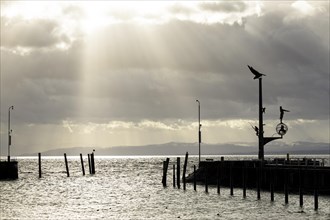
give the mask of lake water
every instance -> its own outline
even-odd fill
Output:
[[[261,192],[261,200],[257,200],[256,190],[247,190],[247,198],[242,199],[242,189],[234,189],[234,196],[230,196],[230,189],[221,187],[221,195],[217,194],[215,187],[209,187],[209,193],[204,193],[204,186],[198,186],[196,193],[191,184],[187,184],[187,190],[172,188],[172,170],[170,169],[168,175],[168,188],[162,188],[162,162],[167,157],[95,157],[96,175],[88,175],[88,161],[84,158],[86,175],[82,176],[81,166],[79,157],[68,157],[70,177],[67,176],[63,157],[48,157],[42,158],[42,178],[38,179],[38,158],[18,158],[19,164],[19,179],[15,181],[0,181],[1,192],[0,203],[0,219],[321,219],[330,219],[330,197],[319,196],[319,210],[315,212],[313,196],[304,196],[304,206],[300,209],[298,195],[289,195],[289,205],[284,205],[284,194],[275,194],[275,202],[270,202],[270,192]],[[198,157],[190,157],[188,163],[188,174],[192,171],[193,164],[197,164]],[[176,162],[176,157],[170,157],[170,164]],[[183,165],[184,158],[182,155],[181,164]]]

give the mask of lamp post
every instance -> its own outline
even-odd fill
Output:
[[[8,157],[8,162],[10,162],[10,150],[11,140],[11,136],[12,130],[10,128],[10,110],[13,110],[14,108],[14,106],[10,106],[8,110],[8,155],[7,159]]]
[[[200,165],[201,155],[201,126],[202,126],[200,122],[200,101],[198,100],[195,101],[198,102],[198,123],[199,121],[198,125],[198,129],[199,145],[199,163]]]

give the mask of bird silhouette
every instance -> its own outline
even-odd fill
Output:
[[[266,75],[261,73],[257,71],[252,67],[248,65],[248,67],[250,70],[255,76],[253,79],[257,79],[263,76],[263,75],[266,76]]]

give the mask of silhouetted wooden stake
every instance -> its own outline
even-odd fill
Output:
[[[273,203],[274,199],[274,171],[271,167],[270,170],[270,186],[271,200]]]
[[[194,177],[193,175],[194,181],[194,189],[196,192],[196,165],[194,165]]]
[[[167,158],[166,161],[163,162],[163,179],[162,183],[163,181],[163,186],[166,187],[167,185],[167,173],[169,162],[169,158]]]
[[[300,202],[299,203],[301,208],[303,205],[303,181],[304,183],[303,178],[303,174],[301,168],[299,168],[299,200]]]
[[[287,169],[284,170],[285,174],[284,179],[285,177],[284,186],[285,200],[285,204],[288,204],[288,173]]]
[[[319,183],[318,179],[318,175],[317,170],[314,170],[314,209],[317,210],[318,210],[318,181]]]
[[[243,198],[246,198],[246,182],[247,176],[246,178],[247,172],[247,164],[248,163],[244,162],[243,175]]]
[[[94,151],[91,155],[91,173],[94,174],[95,174],[95,164],[94,155]]]
[[[188,152],[186,152],[184,164],[183,171],[183,177],[182,175],[183,183],[183,189],[186,190],[186,170],[188,159]]]
[[[162,181],[163,187],[166,187],[166,172],[165,174],[166,166],[166,161],[163,161],[163,174]]]
[[[66,166],[67,177],[71,176],[69,174],[68,162],[67,161],[66,153],[64,153],[65,164]]]
[[[92,174],[91,162],[90,155],[89,153],[88,155],[88,161],[89,169],[89,173]]]
[[[81,153],[80,154],[80,158],[81,162],[82,170],[83,175],[85,175],[85,171],[84,166],[83,157]]]
[[[208,175],[207,171],[208,171],[206,167],[205,170],[205,192],[208,193]]]
[[[233,191],[233,170],[232,172],[233,167],[233,163],[231,160],[230,165],[230,195],[232,196],[234,194]]]
[[[220,194],[220,163],[218,163],[217,168],[217,193]]]
[[[176,183],[175,176],[175,164],[173,164],[173,187],[175,188]]]
[[[38,159],[39,173],[39,178],[43,177],[42,176],[41,167],[41,153],[38,153]]]
[[[261,197],[260,194],[260,163],[256,166],[258,166],[256,170],[257,174],[257,198],[259,201]]]
[[[177,157],[177,186],[179,190],[180,188],[180,157]]]

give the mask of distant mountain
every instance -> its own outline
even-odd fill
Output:
[[[42,155],[47,156],[55,156],[62,155],[65,153],[69,156],[77,156],[81,153],[85,155],[92,152],[93,148],[95,150],[96,155],[126,156],[137,155],[184,155],[187,151],[191,155],[198,155],[198,143],[184,143],[170,142],[170,143],[150,145],[140,146],[119,146],[103,148],[99,147],[94,148],[87,147],[61,148],[42,152]],[[288,153],[293,154],[329,154],[329,143],[320,143],[298,142],[289,145],[281,142],[274,142],[265,146],[265,154],[284,154]],[[217,144],[207,144],[201,143],[201,151],[202,155],[246,155],[258,155],[258,147],[250,143],[239,143]],[[32,154],[25,154],[21,156],[34,156],[38,153]]]

